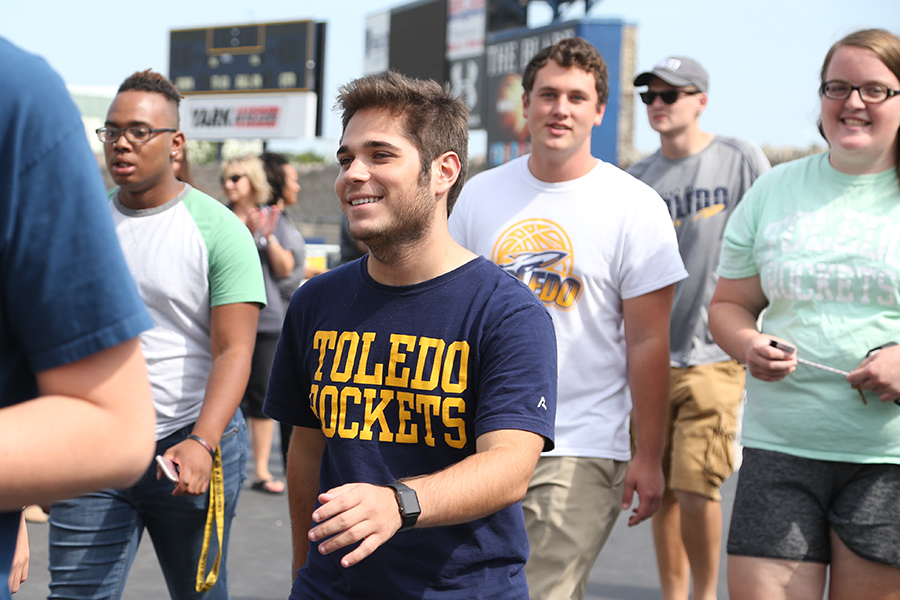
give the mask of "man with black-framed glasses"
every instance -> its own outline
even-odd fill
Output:
[[[727,219],[754,180],[770,166],[759,146],[747,141],[715,135],[701,130],[698,121],[708,103],[709,77],[704,68],[690,57],[670,56],[634,79],[635,87],[648,86],[639,96],[646,106],[650,126],[660,134],[661,148],[627,170],[655,189],[667,203],[675,226],[681,256],[690,275],[676,287],[670,330],[671,387],[664,459],[666,493],[659,511],[653,516],[653,533],[664,600],[687,600],[692,577],[694,600],[716,599],[722,524],[719,487],[733,470],[734,442],[745,371],[713,342],[708,330],[707,310],[717,281],[715,270]]]
[[[149,70],[133,74],[121,85],[97,134],[104,145],[107,168],[117,187],[109,192],[112,219],[127,263],[155,326],[141,335],[156,409],[156,454],[168,471],[152,463],[132,488],[107,490],[52,505],[50,524],[51,598],[121,598],[129,568],[145,528],[149,533],[172,599],[228,599],[226,557],[231,523],[243,480],[247,454],[247,440],[243,417],[238,407],[248,380],[260,309],[266,302],[261,266],[253,239],[246,227],[225,205],[175,178],[173,161],[184,148],[184,135],[179,129],[179,93],[161,74]],[[218,534],[204,540],[209,506],[214,508]],[[215,577],[205,577],[207,549]]]
[[[133,143],[143,143],[149,140],[153,134],[160,132],[178,132],[176,128],[169,127],[161,128],[152,128],[144,126],[133,126],[121,129],[116,127],[107,127],[97,128],[96,133],[99,140],[104,143],[115,143],[123,135],[128,142]]]

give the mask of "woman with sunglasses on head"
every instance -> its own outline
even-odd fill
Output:
[[[900,347],[889,344],[900,339],[900,176],[900,39],[885,30],[856,31],[836,43],[827,53],[821,72],[821,131],[830,146],[828,152],[778,166],[757,180],[728,223],[718,272],[721,276],[710,309],[710,329],[716,341],[733,357],[748,365],[747,398],[743,426],[744,461],[740,472],[728,544],[728,581],[731,600],[822,599],[827,579],[830,599],[900,599],[900,405]],[[808,361],[828,366],[831,370],[811,367]],[[757,317],[766,310],[758,330]]]
[[[288,303],[279,290],[279,282],[292,276],[298,262],[302,265],[302,245],[299,250],[300,258],[296,257],[291,225],[282,218],[279,209],[268,206],[271,193],[271,187],[266,176],[263,162],[255,155],[250,154],[225,161],[222,168],[222,182],[231,209],[248,226],[257,244],[266,288],[267,306],[260,312],[255,350],[252,358],[250,379],[240,407],[248,421],[251,437],[251,455],[254,466],[254,481],[250,489],[271,494],[284,493],[284,482],[275,479],[268,467],[274,431],[274,421],[265,415],[262,410],[275,351]]]

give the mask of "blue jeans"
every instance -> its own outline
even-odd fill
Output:
[[[221,439],[225,494],[225,518],[222,557],[217,582],[210,591],[200,595],[194,590],[208,508],[209,494],[198,496],[171,496],[175,485],[164,478],[156,480],[156,463],[152,463],[141,480],[130,488],[122,490],[109,489],[53,504],[51,509],[49,541],[50,597],[78,600],[120,599],[123,593],[126,580],[145,527],[151,538],[172,599],[228,600],[229,596],[227,580],[227,550],[232,520],[245,475],[247,456],[247,434],[242,412],[238,410],[227,427]],[[192,429],[191,425],[157,442],[157,454],[163,454],[168,448],[185,440]],[[208,569],[212,566],[218,544],[214,527],[209,553]]]
[[[0,600],[10,600],[11,596],[7,583],[8,581],[15,549],[17,541],[17,537],[20,525],[20,511],[10,512],[0,513]]]

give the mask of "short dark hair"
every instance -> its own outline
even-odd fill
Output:
[[[523,87],[527,96],[532,91],[538,71],[545,66],[551,59],[563,67],[570,67],[574,66],[590,73],[594,76],[596,89],[598,96],[598,108],[607,102],[609,94],[609,78],[607,65],[600,53],[594,46],[579,36],[562,39],[550,46],[545,47],[530,60],[523,73]]]
[[[175,105],[175,110],[176,118],[178,118],[178,109],[180,105],[181,96],[174,84],[161,74],[150,69],[134,73],[125,79],[116,92],[119,93],[130,91],[142,91],[161,94],[170,102]]]
[[[258,157],[262,160],[266,176],[271,189],[269,201],[270,205],[275,204],[283,197],[285,184],[286,180],[284,167],[290,163],[283,155],[273,152],[264,152]]]
[[[356,79],[340,87],[335,108],[341,111],[342,131],[345,131],[350,120],[358,111],[366,109],[383,109],[400,118],[403,136],[411,142],[419,151],[421,162],[421,177],[430,178],[431,165],[438,156],[449,151],[456,153],[460,162],[460,171],[457,180],[448,192],[447,207],[449,215],[458,197],[467,175],[468,127],[468,108],[462,100],[452,94],[449,84],[442,86],[432,80],[422,80],[410,78],[392,71]]]

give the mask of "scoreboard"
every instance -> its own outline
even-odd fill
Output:
[[[170,61],[169,78],[183,95],[216,93],[255,92],[320,91],[322,76],[320,57],[324,48],[324,25],[309,21],[235,25],[193,29],[174,30],[170,31]]]

